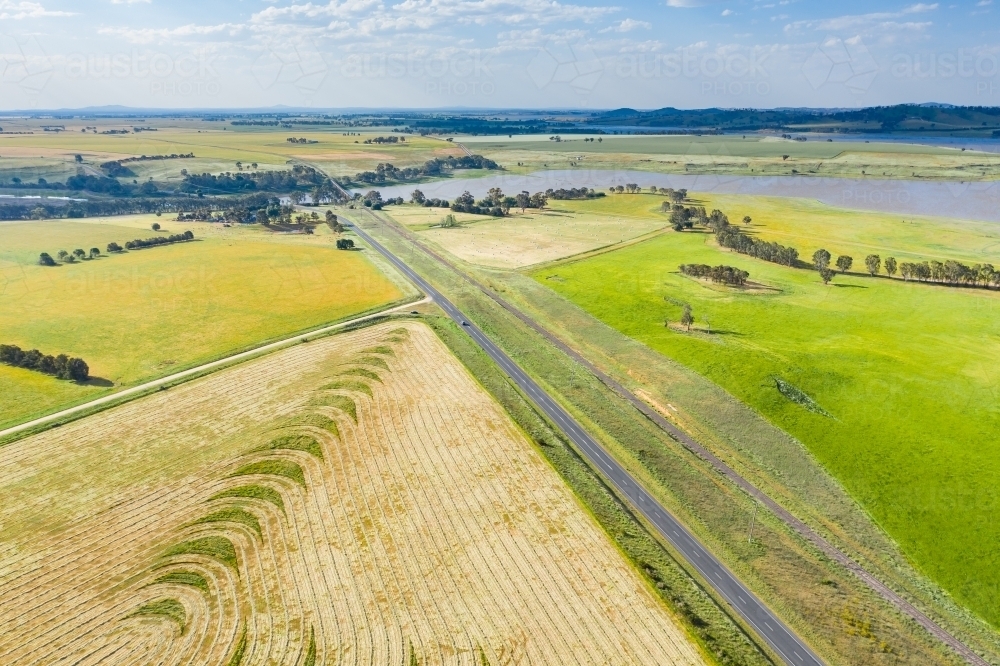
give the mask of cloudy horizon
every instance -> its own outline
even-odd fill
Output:
[[[264,2],[237,0],[211,3],[153,0],[0,0],[0,109],[52,109],[118,105],[136,108],[214,109],[288,107],[325,108],[551,108],[855,107],[924,102],[993,106],[1000,104],[1000,26],[993,18],[993,0],[970,0],[959,4],[838,2],[838,12],[793,0],[771,2],[674,0],[654,4],[540,0],[336,0],[326,3]]]

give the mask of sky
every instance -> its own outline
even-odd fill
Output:
[[[267,108],[279,105],[320,109],[380,108],[607,109],[617,108],[858,107],[909,102],[1000,106],[1000,0],[964,0],[955,3],[813,2],[790,0],[661,0],[657,2],[580,0],[339,0],[301,3],[275,0],[0,0],[0,109],[55,109],[115,105],[143,108]]]

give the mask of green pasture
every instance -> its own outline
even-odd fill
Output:
[[[516,173],[548,168],[620,169],[683,174],[763,175],[772,176],[798,174],[856,178],[870,176],[899,179],[920,178],[951,180],[989,180],[1000,177],[1000,157],[994,154],[937,146],[890,142],[844,142],[819,140],[797,141],[753,134],[716,136],[565,136],[559,143],[543,137],[473,137],[460,139],[472,150],[483,153]],[[603,140],[585,141],[585,137]]]
[[[84,386],[15,368],[0,365],[0,428],[102,394],[117,386],[133,385],[269,340],[343,318],[401,298],[402,294],[361,252],[341,252],[333,248],[333,235],[281,236],[258,229],[223,228],[218,225],[179,223],[155,216],[0,224],[0,342],[85,358],[96,380]],[[152,219],[161,221],[161,234],[194,230],[196,242],[149,248],[51,268],[37,265],[38,253],[98,247],[104,254],[107,244],[156,235],[148,228]]]
[[[850,274],[825,287],[814,270],[786,268],[719,249],[709,233],[670,232],[643,243],[569,263],[550,265],[532,276],[611,326],[706,376],[802,441],[897,542],[913,563],[981,617],[1000,627],[1000,523],[996,520],[1000,503],[1000,335],[1000,293],[976,289],[958,289]],[[926,220],[903,221],[900,217],[831,209],[810,202],[716,196],[704,203],[722,208],[734,220],[746,214],[761,222],[751,227],[763,237],[797,247],[806,258],[821,245],[834,254],[852,254],[857,272],[868,249],[884,256],[1000,261],[993,245],[1000,233],[985,225]],[[753,288],[738,290],[681,276],[676,268],[683,263],[729,264],[750,271]],[[634,196],[629,204],[625,195],[615,198],[652,216],[657,203],[652,196]],[[696,322],[690,333],[678,325],[684,304],[691,305]],[[820,409],[814,412],[795,402],[790,386],[811,398]],[[571,203],[585,210],[614,205],[607,201]]]
[[[754,133],[745,135],[694,136],[688,135],[662,136],[638,136],[565,135],[557,142],[541,136],[501,138],[493,137],[463,137],[459,139],[476,152],[483,150],[518,150],[559,153],[625,153],[645,155],[671,154],[676,155],[726,155],[748,157],[780,157],[786,154],[794,157],[831,159],[846,152],[869,153],[890,153],[910,155],[953,155],[961,152],[957,149],[898,142],[874,142],[870,143],[816,140],[800,141],[761,136]],[[594,137],[593,142],[583,140]]]

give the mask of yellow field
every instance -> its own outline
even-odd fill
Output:
[[[514,269],[567,257],[597,248],[627,241],[662,228],[666,225],[666,220],[651,216],[580,214],[562,206],[564,202],[554,201],[543,211],[528,210],[524,215],[514,209],[511,216],[504,218],[464,215],[455,215],[463,226],[456,228],[429,228],[419,226],[439,223],[449,211],[414,207],[393,207],[387,213],[404,225],[422,229],[421,234],[454,255],[468,262],[488,267]]]
[[[6,130],[36,132],[22,135],[0,135],[0,181],[17,175],[27,182],[43,176],[51,181],[62,181],[76,172],[75,154],[82,155],[84,167],[94,171],[102,162],[143,155],[195,154],[195,158],[136,162],[127,165],[142,180],[152,177],[157,181],[180,181],[182,168],[194,173],[236,171],[236,161],[248,165],[256,162],[260,170],[287,170],[291,160],[318,165],[332,174],[352,176],[359,171],[373,169],[378,162],[390,162],[398,166],[418,165],[434,157],[464,155],[460,148],[439,139],[407,136],[405,142],[394,144],[364,144],[365,139],[393,134],[389,129],[370,129],[357,136],[344,136],[341,129],[302,129],[235,127],[225,123],[211,123],[198,120],[158,119],[145,124],[159,131],[120,135],[107,135],[79,132],[82,127],[95,124],[92,120],[79,120],[67,125],[67,132],[42,133],[36,121],[3,122]],[[124,120],[99,122],[100,130],[129,128],[133,125]],[[286,138],[305,138],[317,143],[292,145]]]
[[[0,224],[0,343],[81,357],[90,364],[91,375],[104,380],[84,386],[1,365],[0,376],[5,395],[0,404],[0,426],[108,392],[110,385],[132,385],[230,352],[339,319],[400,299],[404,294],[371,263],[366,252],[339,252],[333,247],[334,237],[321,228],[316,236],[274,234],[260,228],[224,227],[218,224],[178,223],[153,216]],[[52,268],[37,265],[38,253],[96,247],[157,235],[148,227],[153,220],[161,221],[165,233],[195,232],[196,242],[151,248]]]
[[[1,448],[0,584],[5,602],[0,608],[0,663],[7,664],[493,664],[698,664],[703,659],[674,621],[539,454],[427,327],[412,323],[386,325],[305,344]]]

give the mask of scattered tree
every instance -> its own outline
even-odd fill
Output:
[[[108,243],[107,249],[108,253],[119,253],[123,251],[123,249],[120,245],[115,242]]]
[[[835,274],[831,269],[826,267],[819,269],[819,272],[824,284],[828,284],[833,278]]]
[[[90,259],[94,259],[100,257],[101,253],[99,249],[99,248],[94,247],[90,249],[90,254],[89,252]]]
[[[752,222],[752,218],[749,216],[745,216],[742,220],[744,225],[749,226]]]
[[[336,242],[336,246],[338,250],[349,250],[355,247],[354,241],[350,239],[338,239]]]
[[[817,270],[821,271],[829,266],[832,256],[826,249],[818,249],[813,255],[812,259]]]
[[[440,226],[443,228],[454,228],[459,226],[457,219],[454,215],[449,213],[442,222]]]
[[[837,257],[836,264],[837,268],[841,271],[842,274],[847,272],[852,267],[853,263],[853,258],[846,255],[842,255]]]
[[[39,264],[43,266],[56,266],[57,264],[55,260],[46,252],[41,252],[39,260]]]
[[[73,255],[78,259],[83,260],[87,255],[87,253],[82,249],[78,249],[73,250]]]
[[[155,231],[159,231],[161,229],[161,225],[158,223],[153,223],[151,228]]]
[[[881,259],[879,255],[875,254],[870,254],[865,259],[866,270],[873,276],[877,275],[881,266]]]
[[[681,320],[681,324],[685,326],[686,330],[690,331],[691,326],[695,321],[692,310],[691,306],[688,304],[684,304]]]
[[[897,260],[893,257],[887,257],[884,264],[885,271],[890,277],[894,276],[897,271]]]
[[[426,197],[422,191],[416,188],[411,194],[411,202],[418,205],[423,205],[426,200]]]
[[[78,154],[77,154],[73,157],[75,157],[75,162],[78,163],[78,164],[83,162],[83,158],[82,155]]]

